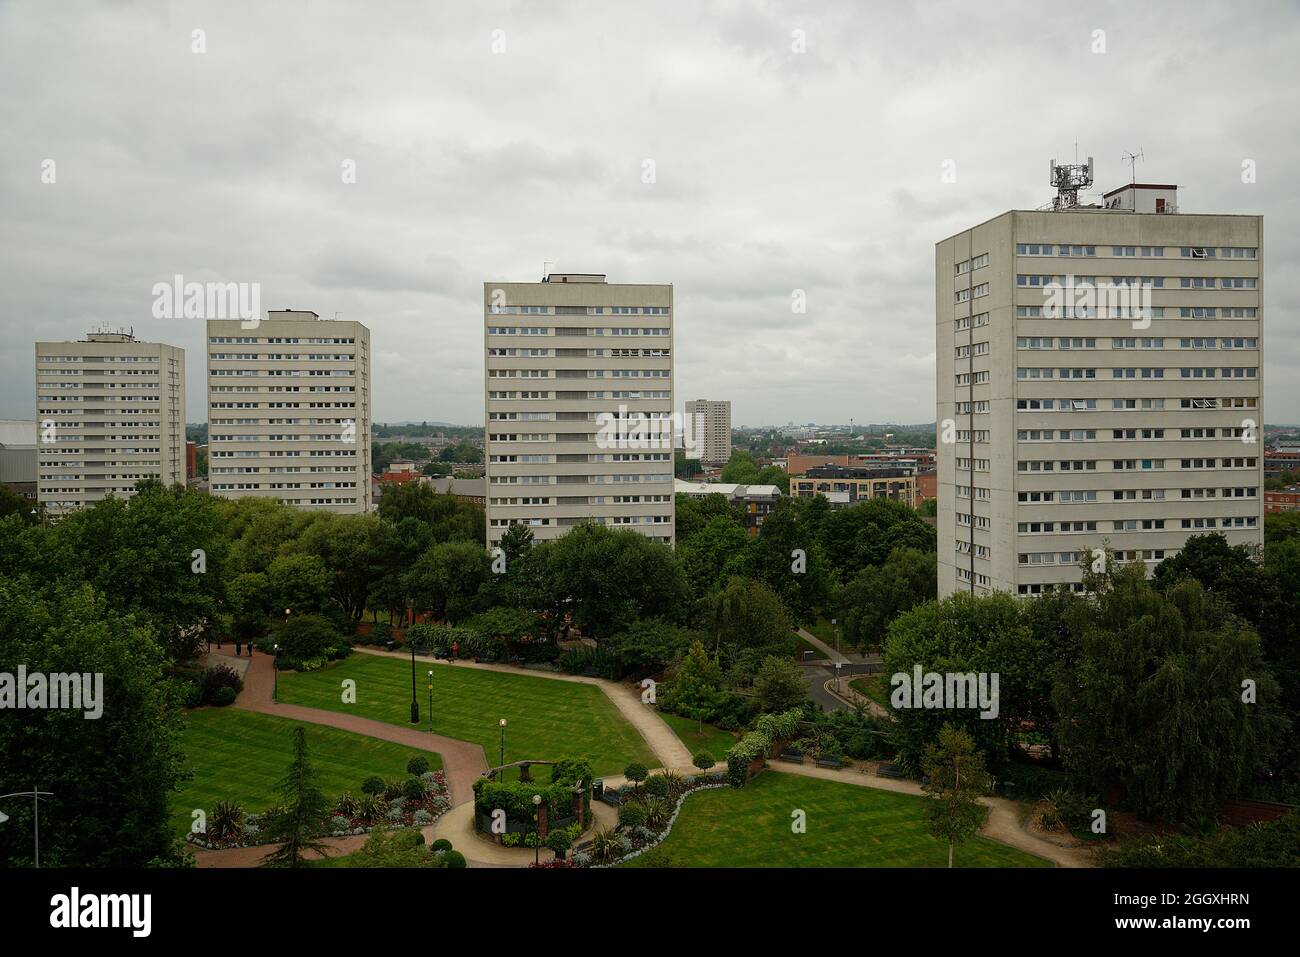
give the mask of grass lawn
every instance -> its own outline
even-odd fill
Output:
[[[439,664],[434,669],[433,724],[437,734],[481,744],[490,766],[500,761],[500,718],[506,718],[505,762],[527,759],[559,759],[572,756],[588,757],[596,774],[618,774],[634,760],[651,767],[658,764],[645,741],[598,687],[588,684]],[[278,691],[281,701],[359,715],[404,726],[409,724],[411,681],[410,661],[358,653],[329,668],[307,673],[281,672]],[[428,727],[426,676],[430,664],[417,661],[422,727]],[[356,704],[341,703],[341,680],[356,680]],[[549,772],[539,768],[536,774],[549,781]]]
[[[187,767],[195,774],[171,799],[173,829],[182,834],[189,831],[192,810],[200,807],[210,814],[217,800],[235,800],[250,812],[262,811],[278,800],[276,789],[292,758],[292,729],[301,722],[226,707],[201,709],[188,713],[183,742]],[[332,728],[305,724],[310,759],[325,795],[332,797],[346,790],[359,795],[362,780],[373,774],[386,778],[405,778],[408,759],[423,754],[433,770],[441,769],[441,759],[435,754]]]
[[[680,865],[698,867],[947,867],[947,846],[925,832],[924,798],[769,770],[741,789],[715,789],[687,797],[673,830],[659,850]],[[960,867],[1051,867],[1051,862],[989,839],[977,837],[957,847],[953,864]],[[796,834],[790,829],[795,808],[806,812],[806,833]],[[653,854],[635,858],[628,866],[650,866]]]
[[[696,720],[660,711],[659,715],[672,729],[693,756],[702,750],[710,753],[720,764],[725,763],[726,752],[739,740],[731,733],[707,724],[703,724],[703,734],[697,731],[699,724]]]
[[[853,689],[867,697],[888,711],[890,706],[889,700],[892,689],[887,676],[882,674],[857,677],[851,680],[850,685]]]

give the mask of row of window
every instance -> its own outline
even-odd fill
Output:
[[[1258,488],[1254,486],[1169,489],[1157,488],[1100,490],[1088,489],[1066,490],[1022,491],[1017,492],[1017,501],[1021,504],[1089,504],[1101,502],[1164,501],[1178,493],[1178,497],[1184,500],[1199,500],[1253,498],[1258,497]]]
[[[1197,457],[1172,460],[1158,458],[1110,460],[1111,471],[1162,470],[1166,468],[1166,462],[1178,462],[1177,468],[1191,470],[1256,468],[1259,460],[1254,457]],[[1061,471],[1095,471],[1098,467],[1098,460],[1018,460],[1017,471],[1031,473]]]
[[[671,311],[669,307],[632,307],[624,306],[602,307],[593,306],[583,307],[566,306],[556,307],[549,306],[493,305],[488,308],[489,314],[558,315],[644,315],[667,316]]]
[[[1152,306],[1148,308],[1130,307],[1101,308],[1087,305],[1061,306],[1029,306],[1017,305],[1015,309],[1016,318],[1067,319],[1161,319],[1170,318],[1193,319],[1258,319],[1258,309],[1254,307],[1205,307],[1197,306],[1175,307]]]
[[[1238,409],[1255,409],[1258,405],[1258,397],[1228,397],[1220,398],[1207,397],[1203,398],[1184,398],[1176,400],[1170,399],[1168,408],[1186,410]],[[1016,399],[1016,411],[1095,411],[1100,408],[1098,399],[1026,399]],[[1121,398],[1110,400],[1110,409],[1119,411],[1138,410],[1166,410],[1166,400],[1162,398]],[[988,401],[976,404],[975,412],[988,412]],[[961,407],[972,403],[958,403],[958,413],[972,411]]]
[[[1017,243],[1016,255],[1045,256],[1096,257],[1098,247],[1094,245],[1076,245],[1033,243]],[[1180,258],[1211,258],[1256,260],[1257,256],[1257,247],[1178,247]],[[1165,256],[1165,246],[1110,246],[1110,255],[1116,257],[1138,257],[1159,258]]]
[[[1098,368],[1089,367],[1017,367],[1017,380],[1040,380],[1051,379],[1064,380],[1097,379]],[[1258,377],[1258,367],[1183,367],[1178,370],[1180,379],[1253,379]],[[1167,370],[1163,367],[1114,367],[1109,369],[1112,379],[1164,379]],[[962,375],[967,377],[966,381],[970,382],[971,373],[958,374],[958,384],[967,384],[962,381]],[[975,382],[988,381],[987,371],[983,379],[975,378]]]
[[[1154,337],[1111,337],[1109,341],[1111,350],[1130,349],[1192,349],[1196,350],[1215,349],[1258,349],[1258,337],[1182,337],[1178,338]],[[1016,348],[1030,350],[1089,350],[1098,348],[1099,338],[1084,337],[1022,336],[1016,339]],[[957,347],[957,358],[965,357],[961,350],[971,347]]]
[[[212,344],[303,344],[326,345],[355,344],[357,339],[349,337],[313,337],[309,338],[291,337],[232,337],[212,336],[208,341]]]
[[[666,327],[604,327],[573,329],[561,329],[554,327],[540,327],[489,326],[487,330],[488,335],[555,336],[668,336],[671,330]]]

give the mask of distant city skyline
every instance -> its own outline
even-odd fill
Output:
[[[372,330],[375,420],[483,421],[482,279],[540,279],[545,269],[606,272],[610,281],[674,284],[675,405],[701,395],[731,399],[736,424],[870,417],[914,422],[934,420],[934,244],[960,228],[1049,201],[1048,161],[1096,156],[1096,196],[1131,179],[1125,153],[1143,151],[1132,172],[1140,181],[1177,183],[1185,211],[1265,215],[1265,422],[1300,419],[1300,329],[1286,310],[1300,295],[1300,201],[1288,172],[1300,163],[1300,134],[1292,122],[1293,52],[1300,38],[1296,6],[1279,2],[1196,10],[1165,2],[1052,9],[1026,3],[1000,17],[951,5],[873,7],[846,3],[447,5],[46,4],[16,1],[0,6],[0,121],[7,134],[0,175],[4,351],[0,356],[0,417],[34,418],[33,342],[78,340],[96,326],[132,327],[137,337],[186,349],[189,408],[203,408],[204,319],[154,319],[151,288],[178,275],[204,282],[259,283],[263,309],[299,308],[364,323]]]

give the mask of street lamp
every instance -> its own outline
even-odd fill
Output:
[[[539,816],[542,799],[540,794],[535,794],[532,799],[535,807],[534,832],[535,836],[534,847],[535,845],[535,864],[539,864],[540,836],[540,820]]]
[[[33,801],[34,847],[34,863],[36,868],[40,867],[39,846],[39,800],[52,796],[52,792],[45,792],[34,789],[28,792],[16,792],[4,795],[0,795],[0,799],[15,797],[32,797]],[[0,813],[0,824],[8,820],[8,816]]]
[[[273,700],[278,701],[278,674],[279,668],[278,664],[280,657],[281,646],[277,642],[273,647],[274,658],[273,665]]]
[[[414,725],[418,725],[419,721],[419,712],[418,703],[416,695],[416,650],[414,641],[408,639],[411,649],[412,685],[412,696],[410,722]]]
[[[501,718],[499,723],[500,725],[500,754],[499,767],[504,767],[504,741],[507,722],[505,718]]]
[[[433,683],[433,672],[431,668],[428,672],[428,682],[429,702],[428,707],[430,731],[432,733],[434,729],[433,726],[432,701]]]
[[[843,691],[841,674],[842,662],[837,661],[835,664],[836,674],[837,690],[841,692]]]

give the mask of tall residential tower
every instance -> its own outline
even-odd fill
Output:
[[[1263,237],[1261,216],[1180,213],[1173,185],[1132,184],[1106,194],[1101,205],[1083,206],[1058,182],[1063,194],[1046,210],[1008,212],[936,244],[939,592],[1003,590],[1031,596],[1058,582],[1081,588],[1082,561],[1106,545],[1122,560],[1152,565],[1177,552],[1190,535],[1221,531],[1231,543],[1262,544],[1262,284]],[[1072,169],[1090,185],[1091,163],[1085,167],[1053,167],[1054,179]]]
[[[137,341],[129,332],[93,332],[78,342],[36,342],[37,497],[51,515],[60,515],[112,495],[122,498],[133,496],[136,482],[152,478],[166,485],[185,484],[185,351],[167,344]]]
[[[727,400],[716,400],[698,399],[687,401],[685,408],[687,418],[686,423],[696,444],[695,452],[702,463],[714,465],[727,463],[731,455],[731,402]]]
[[[583,521],[630,528],[654,539],[672,542],[674,523],[672,339],[672,285],[610,284],[602,274],[549,274],[539,283],[484,283],[487,522],[488,543],[497,541],[513,522],[528,526],[537,540],[554,539]]]
[[[296,507],[344,512],[364,512],[369,508],[371,461],[370,341],[368,328],[357,321],[321,320],[314,311],[268,311],[267,319],[252,329],[238,319],[208,320],[209,482],[212,494],[229,498],[257,497],[276,498]]]

